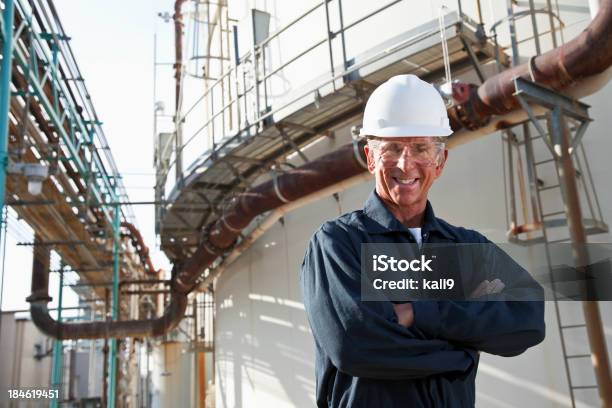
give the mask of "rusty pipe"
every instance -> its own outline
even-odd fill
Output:
[[[519,77],[544,85],[558,91],[573,87],[582,79],[600,74],[607,70],[612,64],[612,0],[602,1],[599,12],[589,25],[576,37],[563,45],[538,56],[533,57],[526,63],[506,70],[486,80],[482,85],[472,90],[468,101],[448,109],[454,131],[464,128],[481,127],[474,124],[482,124],[493,115],[503,115],[511,112],[519,108],[519,102],[514,96],[515,89],[513,79]]]
[[[174,66],[175,72],[175,97],[177,113],[178,115],[178,109],[180,100],[182,76],[182,38],[184,22],[183,21],[182,6],[185,0],[176,0],[174,6],[174,15],[173,15],[175,34],[175,62]]]
[[[176,276],[175,286],[178,290],[186,292],[192,290],[203,270],[209,265],[225,250],[231,247],[240,233],[257,215],[284,205],[352,177],[363,173],[365,169],[362,164],[365,159],[365,154],[363,150],[364,140],[357,145],[348,144],[331,153],[325,155],[296,169],[290,170],[246,192],[240,194],[233,198],[228,209],[221,218],[207,228],[207,236],[205,240],[192,256],[182,266]],[[355,155],[359,152],[359,158]]]
[[[39,299],[29,296],[31,318],[39,330],[49,336],[58,339],[85,339],[139,337],[150,337],[161,336],[176,327],[183,318],[187,303],[187,295],[176,292],[171,292],[172,299],[162,316],[154,319],[115,321],[96,321],[80,323],[71,323],[59,322],[50,316],[47,304],[51,299],[47,297]]]
[[[59,322],[49,315],[48,305],[51,299],[48,293],[49,271],[45,263],[45,256],[48,257],[48,247],[35,246],[32,272],[31,295],[26,299],[30,304],[30,312],[32,320],[39,330],[49,336],[58,339],[84,339],[107,338],[141,337],[160,336],[176,327],[183,318],[187,304],[187,295],[176,291],[171,291],[171,302],[166,308],[163,315],[155,319],[116,321],[98,321],[78,323]]]
[[[162,271],[162,269],[155,269],[151,260],[148,247],[145,245],[144,241],[140,232],[132,223],[125,221],[121,222],[121,227],[126,228],[129,232],[129,234],[132,238],[132,242],[137,251],[142,264],[146,273],[152,275],[159,275]]]

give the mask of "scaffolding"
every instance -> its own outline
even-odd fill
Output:
[[[125,296],[120,303],[119,282],[121,277],[137,277],[144,274],[145,269],[122,229],[122,222],[133,224],[135,219],[126,191],[86,85],[70,46],[70,37],[65,33],[52,1],[4,0],[1,31],[2,51],[0,113],[0,158],[3,164],[0,174],[0,196],[2,207],[9,206],[33,228],[35,237],[33,241],[19,243],[32,247],[34,252],[33,273],[48,275],[50,250],[54,249],[68,269],[61,267],[58,318],[62,321],[61,308],[65,272],[75,272],[81,284],[111,280],[112,306],[108,318],[115,320],[130,314],[129,301]],[[103,320],[107,318],[100,306],[106,300],[104,287],[91,286],[78,292],[82,300],[91,299],[93,310],[90,317]],[[114,406],[116,391],[117,342],[110,340],[108,406]],[[57,340],[54,347],[54,363],[51,384],[58,387],[62,377],[63,341]],[[32,293],[29,302],[50,301],[47,293]],[[56,405],[67,396],[61,395],[51,403]]]

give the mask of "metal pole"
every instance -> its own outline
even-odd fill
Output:
[[[512,66],[518,66],[519,64],[518,46],[517,39],[515,22],[513,8],[513,4],[511,0],[507,0],[507,13],[509,17],[508,20],[511,41],[512,55]]]
[[[1,316],[2,308],[5,267],[6,247],[7,228],[8,218],[8,207],[5,206],[0,209],[0,213],[2,213],[2,231],[0,235],[0,239],[2,243],[2,259],[0,267],[0,315]],[[0,334],[1,332],[1,325],[2,321],[1,317],[0,317]]]
[[[329,56],[330,66],[330,70],[332,81],[333,90],[336,91],[336,82],[334,78],[335,76],[334,67],[333,54],[332,35],[330,23],[329,8],[329,0],[325,0],[326,27],[327,33],[327,39]]]
[[[10,94],[10,87],[12,71],[12,56],[14,5],[13,0],[4,0],[3,23],[4,30],[3,34],[2,63],[0,69],[0,211],[4,207],[4,203],[6,184],[6,169],[8,162],[8,155],[7,151],[8,143],[8,122]]]
[[[561,189],[564,199],[569,231],[571,237],[574,257],[578,269],[584,269],[589,263],[589,258],[585,245],[587,241],[581,213],[575,170],[572,158],[569,152],[570,143],[569,136],[569,130],[565,122],[561,108],[557,106],[552,110],[552,131],[553,143],[560,146],[561,150],[560,158],[556,161]],[[612,407],[612,379],[605,338],[603,331],[598,301],[582,301],[586,327],[591,351],[591,356],[598,385],[599,393],[603,407]]]
[[[114,238],[113,245],[113,267],[112,304],[111,313],[113,322],[118,320],[119,314],[119,255],[120,223],[119,206],[115,204],[113,212],[113,234]],[[110,408],[115,408],[116,399],[117,361],[116,363],[117,345],[117,340],[114,338],[110,340],[109,367],[109,373],[107,406]]]
[[[108,395],[108,353],[109,349],[108,344],[108,337],[104,338],[103,353],[103,394],[102,398],[103,406],[107,407]],[[106,288],[105,291],[104,316],[104,320],[108,320],[109,316],[109,304],[110,292],[108,288]]]
[[[53,362],[52,369],[51,388],[60,390],[62,384],[63,346],[63,341],[55,339],[53,347]],[[60,323],[62,320],[63,287],[63,265],[60,265],[59,280],[60,278],[59,286],[57,315],[57,319]],[[45,251],[45,255],[39,255],[48,258],[49,247],[45,248],[38,246],[40,247],[35,247],[35,251]],[[50,408],[57,408],[59,405],[59,394],[58,397],[51,400]]]

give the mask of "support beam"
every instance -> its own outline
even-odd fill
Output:
[[[4,205],[5,194],[6,186],[6,170],[8,163],[8,141],[9,109],[12,68],[14,7],[13,0],[5,0],[2,19],[4,32],[2,34],[3,38],[2,55],[2,64],[0,68],[0,213]]]

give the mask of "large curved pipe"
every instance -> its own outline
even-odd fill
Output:
[[[218,220],[207,228],[207,232],[205,240],[192,256],[184,263],[176,276],[174,284],[178,290],[187,292],[192,290],[201,274],[217,257],[233,244],[239,234],[257,215],[280,207],[288,202],[294,201],[366,171],[363,165],[365,158],[363,151],[363,142],[354,145],[349,144],[306,164],[298,169],[291,170],[277,177],[235,197],[228,211]]]
[[[34,251],[31,288],[33,293],[26,299],[30,304],[30,312],[32,320],[41,332],[58,339],[83,339],[106,338],[143,337],[159,336],[171,330],[179,324],[183,317],[187,306],[187,295],[176,291],[171,291],[171,302],[166,308],[163,315],[155,319],[116,321],[96,321],[80,323],[70,323],[60,322],[51,317],[47,306],[51,299],[48,294],[49,258],[49,248],[41,245],[34,245]],[[37,235],[36,241],[40,240]]]
[[[132,243],[136,250],[139,256],[141,263],[144,267],[145,273],[152,275],[158,275],[161,271],[161,269],[155,269],[152,262],[149,254],[149,250],[144,241],[140,232],[132,223],[125,221],[121,222],[121,226],[127,229],[132,239]]]
[[[454,131],[463,128],[474,129],[480,127],[493,115],[505,115],[519,108],[519,102],[514,96],[515,89],[513,78],[520,77],[544,85],[559,91],[575,88],[582,79],[602,74],[612,65],[612,0],[602,1],[598,14],[586,28],[576,37],[565,44],[536,57],[532,57],[529,62],[506,70],[488,79],[481,85],[473,90],[466,102],[453,107],[449,111]]]

